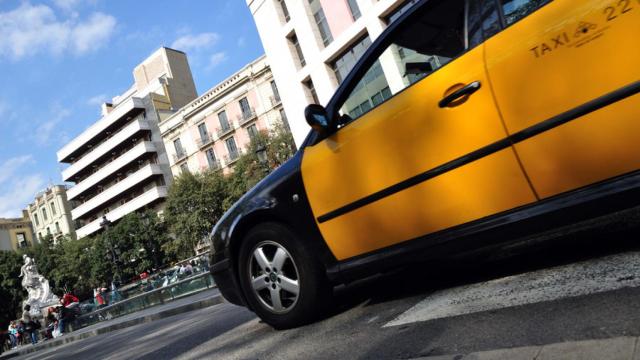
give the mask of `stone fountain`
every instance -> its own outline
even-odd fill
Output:
[[[37,267],[34,259],[25,254],[23,256],[24,264],[21,268],[22,286],[28,291],[28,298],[23,303],[23,309],[26,304],[31,306],[30,314],[35,318],[42,318],[43,314],[42,310],[50,306],[54,306],[59,304],[59,298],[51,292],[48,280],[43,276],[38,273]]]

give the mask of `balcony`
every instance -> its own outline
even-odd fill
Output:
[[[207,167],[202,168],[202,170],[218,170],[222,168],[222,165],[220,161],[216,159],[213,163],[209,162]]]
[[[144,166],[121,181],[98,194],[86,202],[75,208],[71,212],[73,221],[92,211],[104,205],[133,187],[139,184],[155,175],[159,175],[163,174],[161,167],[156,164],[149,164]]]
[[[228,165],[236,161],[240,156],[240,152],[238,151],[233,151],[235,152],[230,152],[229,154],[224,156],[225,164]]]
[[[186,159],[187,155],[185,150],[183,149],[179,151],[176,154],[172,155],[173,163],[174,164]]]
[[[208,133],[204,134],[201,134],[200,139],[199,137],[196,141],[197,146],[200,148],[201,148],[208,145],[214,141],[214,139],[212,135]]]
[[[128,214],[137,210],[167,196],[167,186],[156,186],[137,197],[109,212],[107,216],[108,220],[114,222]],[[76,233],[78,238],[79,239],[92,234],[101,229],[100,228],[101,217],[77,229]]]
[[[240,126],[241,126],[250,121],[256,118],[256,113],[254,109],[255,108],[250,108],[248,111],[244,112],[240,115],[237,116],[237,119]]]
[[[274,107],[280,104],[281,104],[281,98],[278,96],[269,96],[269,100],[272,108],[273,107]]]
[[[58,161],[63,162],[69,161],[70,157],[76,153],[78,153],[82,147],[97,137],[110,127],[115,124],[123,118],[127,116],[134,116],[145,109],[142,99],[136,98],[131,98],[113,109],[112,112],[107,115],[94,124],[70,142],[57,152]]]
[[[228,126],[230,127],[218,129],[217,132],[217,137],[220,138],[221,138],[231,133],[234,129],[233,123]]]
[[[126,166],[132,163],[133,161],[146,153],[156,152],[156,147],[152,142],[146,141],[135,146],[130,150],[99,170],[68,190],[67,195],[68,199],[71,200],[75,198],[79,195],[88,190],[109,176]]]
[[[63,180],[66,181],[70,181],[72,177],[82,170],[86,168],[103,156],[105,155],[122,143],[135,135],[139,132],[145,130],[150,131],[150,126],[147,121],[141,118],[138,118],[127,125],[107,140],[92,150],[76,162],[62,172]]]

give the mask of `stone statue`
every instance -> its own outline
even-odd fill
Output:
[[[31,305],[31,312],[33,316],[40,316],[40,308],[60,303],[57,296],[51,292],[48,280],[38,273],[37,267],[34,260],[25,254],[23,256],[24,264],[21,268],[22,285],[28,292],[28,299],[24,302],[23,306],[27,304]]]

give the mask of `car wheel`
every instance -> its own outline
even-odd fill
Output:
[[[250,306],[262,320],[277,329],[284,329],[299,326],[313,321],[326,309],[331,297],[331,289],[325,275],[322,265],[288,228],[278,223],[263,223],[250,230],[242,242],[239,260],[239,272],[240,282]]]

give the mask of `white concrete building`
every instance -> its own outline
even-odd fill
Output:
[[[172,178],[158,123],[197,97],[196,91],[186,55],[182,52],[162,47],[134,69],[134,85],[122,95],[115,97],[111,103],[103,104],[102,117],[95,123],[57,152],[58,161],[69,165],[61,172],[63,181],[76,183],[67,192],[68,199],[76,204],[70,212],[75,223],[77,237],[81,238],[99,231],[102,216],[113,222],[132,212],[145,208],[151,208],[161,212],[167,193],[167,187]]]
[[[277,85],[281,94],[285,110],[289,117],[291,130],[298,145],[302,142],[310,129],[304,119],[304,108],[310,103],[319,103],[325,106],[346,75],[367,48],[402,11],[417,0],[246,0],[256,24]],[[394,63],[382,64],[382,69],[386,75],[398,71]]]
[[[67,187],[63,185],[53,185],[42,191],[35,196],[34,202],[28,205],[26,210],[31,221],[36,237],[40,240],[47,236],[52,236],[55,242],[63,236],[68,235],[71,239],[76,239],[76,234],[72,219],[71,212],[72,207],[68,201],[66,192]]]
[[[207,91],[202,95],[159,124],[169,158],[172,172],[176,176],[187,170],[194,173],[209,169],[222,169],[225,173],[230,171],[230,166],[236,161],[255,135],[261,131],[271,131],[278,123],[287,126],[287,119],[283,109],[278,91],[265,56],[261,56]]]

